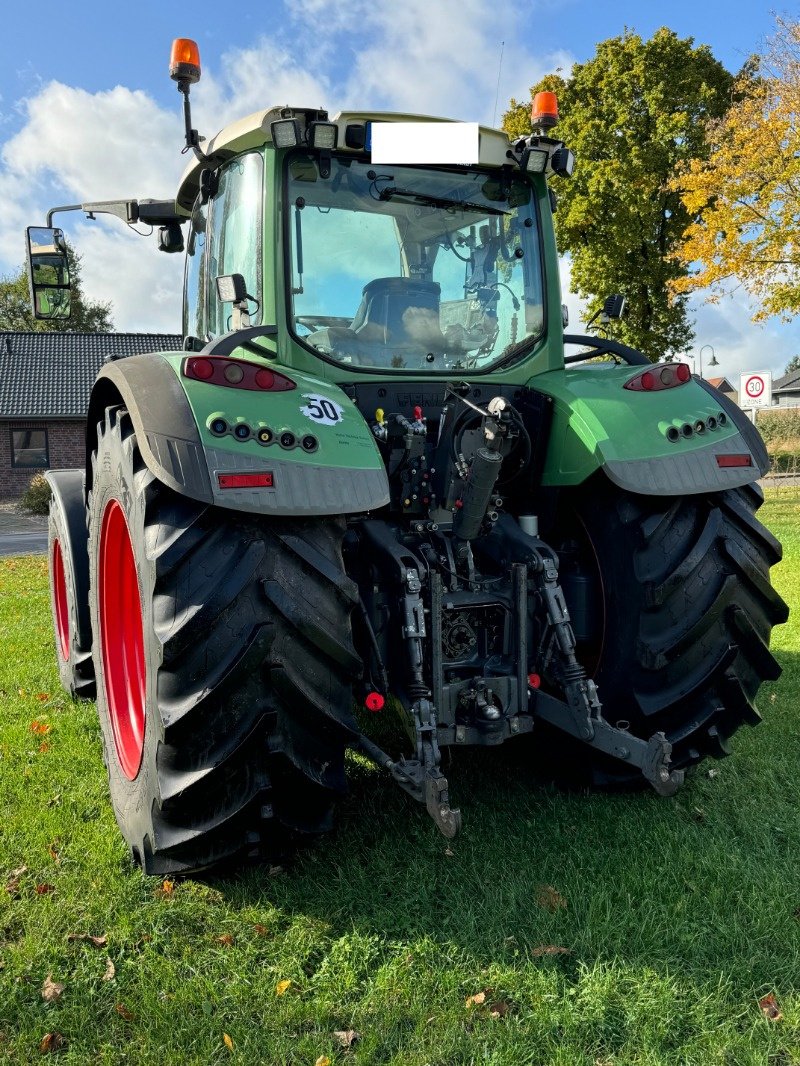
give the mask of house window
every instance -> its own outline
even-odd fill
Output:
[[[47,429],[41,428],[11,429],[11,466],[17,468],[49,468],[48,440]]]

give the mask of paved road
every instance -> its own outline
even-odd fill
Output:
[[[0,556],[31,554],[46,554],[47,550],[48,537],[46,532],[17,532],[0,534]]]

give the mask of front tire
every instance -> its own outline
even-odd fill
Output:
[[[141,457],[130,417],[124,408],[109,408],[99,429],[89,506],[91,607],[101,729],[115,815],[132,853],[148,874],[192,873],[224,861],[281,860],[301,838],[330,829],[334,799],[345,787],[343,752],[357,731],[352,712],[352,682],[362,666],[352,644],[350,618],[355,592],[340,562],[344,521],[326,518],[308,520],[268,519],[210,507],[181,497],[152,477]]]
[[[754,516],[764,497],[757,484],[719,493],[675,498],[635,495],[619,490],[601,476],[569,497],[566,508],[567,542],[579,547],[585,571],[593,577],[596,626],[593,641],[578,650],[584,662],[592,666],[606,718],[613,724],[628,723],[632,733],[646,739],[662,729],[673,746],[672,761],[674,768],[688,768],[708,756],[720,758],[730,752],[729,739],[744,722],[755,725],[762,719],[754,703],[761,683],[779,677],[781,669],[769,650],[771,629],[788,618],[788,608],[770,584],[769,569],[781,559],[781,545]],[[620,763],[583,746],[571,754],[593,783],[602,786],[637,783],[641,777]]]

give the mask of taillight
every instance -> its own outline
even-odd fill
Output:
[[[270,392],[289,391],[296,388],[295,382],[277,371],[259,366],[247,361],[226,357],[219,357],[198,355],[185,358],[182,364],[182,374],[187,378],[225,387],[255,391],[266,391]]]
[[[624,388],[633,391],[641,391],[652,392],[676,387],[689,381],[691,377],[690,367],[684,363],[666,364],[656,364],[650,369],[638,373],[624,384]]]

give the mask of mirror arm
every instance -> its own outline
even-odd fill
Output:
[[[82,205],[77,204],[75,205],[65,205],[52,208],[47,212],[46,224],[48,228],[52,228],[52,223],[54,214],[62,212],[78,210],[82,210]]]
[[[184,223],[187,219],[175,212],[174,201],[139,201],[135,199],[117,200],[58,206],[50,209],[47,214],[47,227],[51,228],[54,214],[69,211],[84,211],[91,220],[97,214],[106,214],[114,216],[127,224],[141,222],[152,225],[167,225],[172,222]]]

